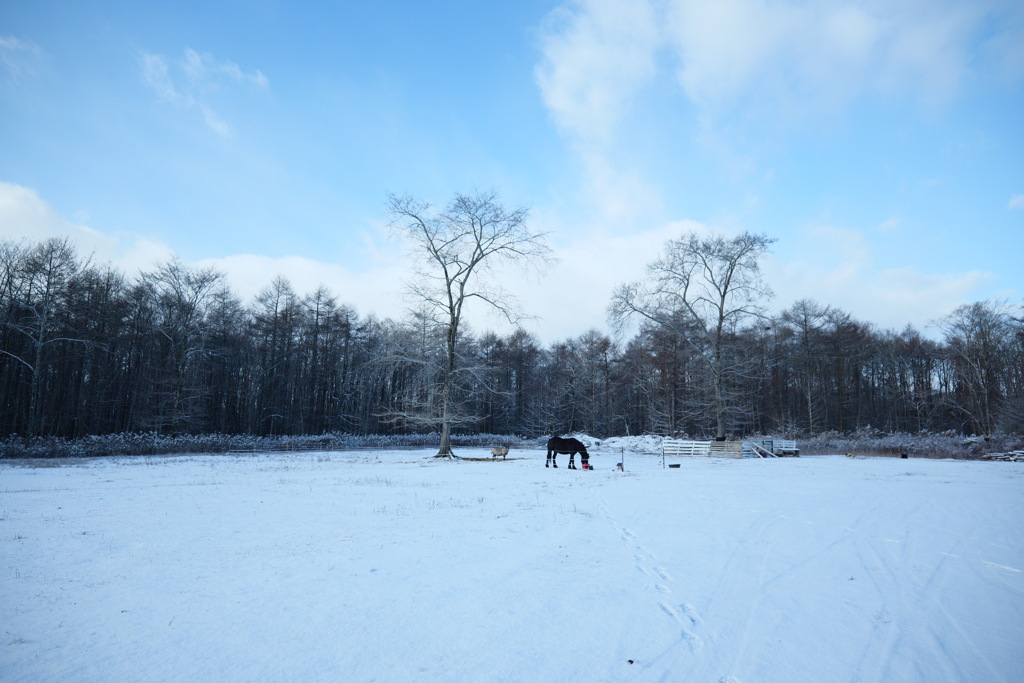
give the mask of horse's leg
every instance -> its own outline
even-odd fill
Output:
[[[552,456],[550,451],[548,451],[547,454],[545,468],[550,467],[551,462],[552,460]]]
[[[577,469],[575,466],[574,460],[575,456],[575,452],[573,452],[569,454],[569,463],[568,467],[571,469]]]

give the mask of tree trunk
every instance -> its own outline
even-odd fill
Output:
[[[446,369],[443,379],[441,405],[442,412],[441,429],[441,438],[439,450],[435,457],[446,457],[450,459],[454,457],[451,444],[451,393],[456,363],[456,348],[458,328],[458,320],[453,312],[447,336],[447,350]]]
[[[451,444],[451,429],[450,424],[446,419],[443,423],[441,429],[441,440],[439,450],[435,457],[445,457],[450,458],[454,457]]]
[[[725,416],[723,378],[719,375],[714,378],[714,392],[716,419],[716,440],[721,441],[725,440],[726,424]]]

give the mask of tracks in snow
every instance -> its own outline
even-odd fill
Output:
[[[611,512],[604,498],[591,487],[591,491],[597,499],[603,516],[619,536],[624,546],[632,556],[637,571],[647,579],[646,586],[651,595],[652,600],[660,612],[668,617],[679,631],[681,640],[687,643],[692,651],[696,651],[703,647],[703,641],[696,632],[702,621],[695,608],[687,602],[679,602],[675,596],[672,587],[673,580],[671,575],[659,562],[654,554],[642,544],[640,540],[631,529],[621,524]]]

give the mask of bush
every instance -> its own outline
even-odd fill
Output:
[[[910,434],[905,433],[885,434],[869,427],[850,434],[841,434],[837,432],[828,432],[802,439],[798,443],[802,454],[841,454],[898,456],[904,454],[914,457],[962,459],[978,459],[989,453],[1007,452],[1021,448],[1024,443],[1024,437],[1001,435],[986,437],[967,437],[953,432]]]
[[[84,458],[113,456],[287,451],[426,448],[437,446],[440,440],[438,433],[399,435],[360,435],[337,433],[295,436],[265,436],[218,434],[194,435],[166,435],[153,432],[141,432],[90,436],[75,440],[49,437],[24,438],[14,435],[0,441],[0,459],[49,458]],[[453,436],[453,445],[465,447],[491,447],[501,444],[522,445],[527,442],[520,436],[484,434]]]

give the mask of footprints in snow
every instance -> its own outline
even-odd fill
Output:
[[[666,570],[654,564],[654,558],[645,550],[641,548],[645,554],[634,554],[634,560],[638,569],[648,577],[656,576],[664,581],[671,581],[672,577]]]
[[[606,520],[619,531],[623,543],[631,551],[636,569],[651,580],[650,586],[662,597],[657,599],[657,604],[661,612],[668,616],[680,630],[681,637],[694,651],[703,647],[703,640],[692,630],[702,622],[693,606],[688,603],[675,603],[672,598],[672,590],[669,584],[673,581],[671,574],[657,562],[656,557],[638,541],[636,534],[630,529],[620,525],[608,509],[605,501],[599,498],[599,502]]]
[[[652,580],[651,587],[665,598],[658,601],[658,606],[663,613],[672,619],[680,629],[682,638],[695,650],[703,646],[703,642],[693,630],[701,621],[695,609],[688,603],[676,604],[671,600],[672,590],[669,584],[673,581],[670,573],[658,564],[655,557],[643,546],[639,543],[635,534],[629,528],[620,528],[621,537],[624,543],[633,550],[633,558],[637,570]],[[606,517],[613,525],[616,521],[606,512]]]
[[[661,602],[660,607],[667,615],[681,622],[685,619],[691,626],[698,626],[702,621],[691,604],[686,603],[680,604],[677,610],[671,605],[666,602]]]

